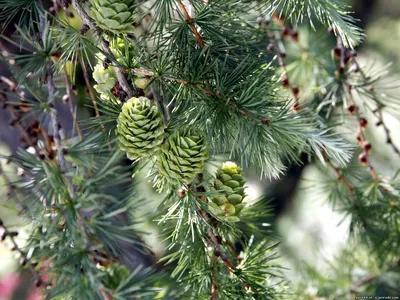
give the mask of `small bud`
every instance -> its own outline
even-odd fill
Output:
[[[226,262],[228,259],[226,255],[225,254],[221,254],[220,256],[222,261]]]
[[[368,123],[368,121],[364,118],[360,118],[359,123],[360,127],[363,129],[365,129],[367,127]]]
[[[57,53],[52,54],[50,58],[51,58],[51,60],[55,63],[58,61],[62,54],[61,52],[57,52]]]
[[[299,41],[299,35],[297,31],[296,30],[292,30],[291,35],[291,36],[295,41]]]
[[[36,287],[40,287],[43,283],[44,282],[40,279],[35,280],[35,283],[34,283]]]
[[[288,28],[286,26],[282,32],[282,36],[284,39],[288,39],[290,36],[290,32]]]
[[[261,120],[261,123],[267,126],[271,125],[270,124],[270,120],[266,119],[262,119],[264,120]]]
[[[361,135],[359,134],[358,133],[357,137],[356,137],[358,142],[361,143],[363,139]]]
[[[18,232],[16,231],[12,231],[7,234],[11,237],[15,237],[18,236]]]
[[[63,155],[68,155],[68,151],[69,153],[68,148],[63,148],[62,151]]]
[[[335,58],[340,59],[340,58],[342,55],[342,49],[338,48],[340,47],[335,47],[333,50],[334,55],[335,53]]]
[[[292,92],[295,98],[298,98],[299,96],[299,88],[297,87],[292,87]]]
[[[219,247],[216,247],[214,250],[214,255],[218,257],[221,255],[221,251]]]
[[[289,79],[286,77],[284,77],[281,81],[284,87],[289,87],[290,85]]]
[[[388,137],[386,142],[388,143],[386,144],[391,144],[392,142],[391,138],[389,137]]]
[[[300,107],[299,101],[295,101],[293,105],[292,106],[292,110],[295,112],[299,112],[301,109],[301,105]]]
[[[71,87],[72,92],[76,95],[77,95],[77,88],[75,84],[74,83]]]
[[[349,106],[348,106],[347,110],[349,115],[353,115],[356,109],[355,105],[351,105]]]
[[[366,141],[364,141],[363,146],[364,150],[368,153],[370,153],[372,149],[372,146],[370,142]]]
[[[31,125],[30,130],[31,128],[32,132],[38,133],[40,130],[40,124],[38,120],[35,120]]]
[[[185,192],[183,189],[179,189],[178,192],[178,196],[182,198],[183,197],[184,197],[186,193]]]
[[[363,152],[358,156],[358,158],[359,160],[362,165],[367,165],[368,163],[367,153]]]
[[[379,127],[380,126],[384,123],[380,120],[381,121],[376,122],[376,124],[375,125]]]

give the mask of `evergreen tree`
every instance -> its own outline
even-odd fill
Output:
[[[392,142],[383,111],[396,115],[400,103],[385,84],[385,74],[360,63],[355,49],[365,37],[345,5],[333,0],[271,0],[249,1],[215,0],[88,0],[20,0],[0,0],[1,28],[15,31],[11,37],[3,33],[2,56],[13,75],[1,78],[1,101],[12,117],[12,123],[21,133],[22,143],[18,153],[6,158],[23,172],[18,180],[9,182],[10,196],[31,226],[29,238],[23,248],[15,241],[17,232],[1,221],[1,239],[11,245],[19,255],[21,268],[30,269],[41,292],[50,299],[313,299],[318,296],[339,299],[361,293],[377,295],[384,285],[386,295],[398,295],[399,263],[400,223],[398,171],[377,170],[371,155],[379,147],[373,144],[369,129],[375,125],[384,128],[387,145],[399,156],[399,148]],[[307,162],[321,167],[331,205],[351,216],[352,243],[364,248],[374,265],[362,265],[371,273],[361,278],[353,270],[359,267],[355,261],[333,271],[332,279],[324,278],[311,269],[306,282],[318,286],[316,294],[309,295],[304,286],[290,283],[277,263],[278,239],[264,224],[271,218],[271,207],[264,198],[252,199],[246,195],[246,167],[255,167],[261,177],[276,178],[284,174],[288,164],[301,162],[301,154],[307,155]],[[136,210],[152,200],[143,198],[136,190],[135,176],[148,169],[148,179],[164,199],[153,216],[139,216]],[[167,253],[158,259],[143,239],[138,223],[147,218],[159,226]],[[84,94],[93,117],[78,120],[73,99]],[[59,122],[62,103],[69,106],[73,125],[68,127]],[[350,121],[357,130],[356,140],[347,139],[341,128]],[[348,276],[347,285],[338,285],[343,273]]]

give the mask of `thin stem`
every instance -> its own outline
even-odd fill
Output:
[[[283,71],[282,74],[282,82],[283,86],[289,89],[290,89],[293,99],[294,102],[292,106],[293,110],[297,111],[299,110],[299,106],[298,102],[299,98],[299,90],[298,88],[293,86],[289,78],[287,67],[284,59],[286,55],[286,53],[282,51],[277,41],[276,35],[270,30],[270,28],[269,24],[265,23],[264,22],[264,27],[266,30],[267,36],[272,47],[272,52],[273,50],[277,54],[278,62]],[[281,43],[282,45],[283,47],[283,43]]]
[[[53,132],[53,136],[57,152],[57,160],[61,171],[65,174],[67,171],[67,165],[62,145],[61,140],[59,129],[59,122],[55,105],[55,95],[56,89],[54,83],[52,69],[52,65],[49,63],[47,71],[47,80],[49,96],[49,101],[53,106],[50,112],[51,123]],[[85,248],[88,249],[90,245],[89,239],[81,216],[79,214],[77,220],[78,226],[83,236]],[[76,188],[73,184],[71,179],[67,176],[64,176],[64,179],[68,187],[71,199],[76,198]]]
[[[335,172],[337,176],[338,181],[339,181],[344,185],[347,190],[353,201],[354,203],[355,199],[355,194],[354,189],[350,183],[343,175],[340,169],[333,165],[333,164],[326,156],[325,158],[328,164]]]
[[[80,60],[83,72],[85,83],[89,93],[90,98],[91,98],[96,117],[100,117],[100,112],[99,114],[98,106],[95,95],[94,94],[91,83],[90,84],[90,79],[87,68],[82,59],[81,57]],[[105,135],[107,137],[106,128],[105,128],[104,124],[101,124],[101,127]],[[112,147],[108,139],[109,138],[106,138],[107,140],[108,149],[111,151],[112,149]]]
[[[186,21],[189,25],[200,47],[203,48],[205,47],[205,44],[194,23],[194,21],[190,16],[184,4],[183,4],[181,0],[177,0],[178,5],[185,18]]]
[[[100,112],[99,114],[98,106],[96,100],[96,98],[93,91],[92,86],[90,82],[90,78],[88,73],[87,68],[82,59],[80,59],[84,77],[85,83],[89,93],[90,99],[91,97],[92,102],[95,112],[96,117],[100,117]]]
[[[77,120],[76,113],[76,111],[73,104],[72,97],[71,87],[66,69],[64,69],[64,79],[66,87],[66,91],[68,99],[70,112],[73,119],[74,124],[78,134],[81,141],[83,140],[83,134],[81,130],[80,126]]]
[[[353,96],[352,91],[352,87],[349,83],[345,83],[347,90],[348,95],[354,106],[353,110],[358,122],[358,138],[360,146],[364,150],[361,157],[360,162],[366,164],[368,168],[369,172],[371,176],[376,183],[380,181],[379,177],[370,161],[369,156],[369,149],[365,149],[365,146],[368,142],[365,136],[364,131],[366,124],[363,125],[366,121],[361,115],[359,108],[356,103]],[[339,75],[344,74],[345,69],[346,65],[345,63],[346,49],[343,45],[342,39],[338,35],[337,40],[337,47],[340,51],[340,62],[339,67],[337,71]]]
[[[217,299],[218,287],[216,283],[216,273],[215,275],[216,270],[216,266],[215,264],[217,260],[217,257],[214,257],[213,260],[213,264],[211,278],[211,295],[210,300],[215,300]]]
[[[388,144],[390,144],[394,152],[399,156],[400,156],[400,150],[393,142],[390,135],[390,131],[383,119],[383,115],[381,106],[378,103],[378,109],[377,107],[376,112],[378,116],[378,124],[382,125],[386,135],[386,140]],[[367,76],[359,64],[357,58],[353,55],[352,59],[363,78],[364,80],[368,80]],[[379,103],[379,99],[378,95],[375,90],[376,89],[371,89],[370,92],[374,99]]]

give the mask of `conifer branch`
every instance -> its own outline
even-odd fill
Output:
[[[195,36],[198,43],[201,48],[205,48],[205,44],[195,25],[194,21],[190,16],[185,6],[182,2],[181,0],[177,0],[178,5],[185,18],[186,21],[189,25],[192,31]]]
[[[199,89],[204,95],[208,96],[212,96],[218,99],[233,108],[239,113],[243,116],[250,116],[259,121],[268,127],[270,123],[268,119],[253,112],[248,111],[238,107],[233,98],[228,101],[222,99],[221,95],[218,91],[214,92],[200,84],[192,83],[186,80],[172,77],[168,76],[160,75],[156,74],[152,71],[144,69],[134,69],[132,70],[136,75],[145,76],[151,79],[162,79],[166,81],[170,81],[179,83]]]
[[[281,80],[283,87],[290,89],[290,91],[293,97],[293,103],[292,107],[294,111],[299,111],[300,107],[298,102],[299,98],[299,88],[292,85],[291,81],[290,81],[288,72],[287,67],[285,62],[286,52],[282,51],[277,41],[276,34],[271,31],[269,22],[263,22],[264,27],[266,30],[267,36],[269,40],[268,50],[273,51],[277,54],[278,63],[282,70]],[[283,37],[284,31],[288,31],[288,29],[286,26],[283,31],[279,33],[281,34],[280,40],[283,40]],[[282,44],[283,46],[283,41]]]
[[[69,81],[68,74],[65,68],[64,70],[64,80],[66,88],[66,94],[69,105],[70,112],[73,119],[74,125],[77,131],[80,140],[83,140],[83,134],[80,127],[79,123],[77,120],[76,109],[75,111],[72,99],[71,85]]]
[[[386,141],[392,148],[395,153],[399,156],[400,156],[400,149],[394,144],[392,139],[390,135],[390,131],[383,119],[382,107],[381,107],[378,95],[373,87],[369,90],[371,94],[378,104],[378,106],[374,112],[377,114],[378,119],[377,126],[383,125],[382,126],[386,135]],[[352,57],[353,61],[355,64],[358,71],[359,71],[362,76],[362,78],[367,82],[368,78],[364,71],[361,67],[356,56],[356,51],[355,53]]]
[[[101,46],[104,52],[109,56],[114,59],[116,59],[112,52],[108,43],[102,37],[102,31],[95,23],[93,19],[89,16],[81,5],[78,0],[72,0],[73,7],[81,18],[83,22],[93,29],[94,34],[96,38],[100,40]],[[115,66],[114,69],[117,75],[119,83],[122,88],[127,94],[129,98],[133,97],[134,93],[128,82],[121,69]]]
[[[347,93],[352,103],[352,107],[347,110],[356,116],[358,123],[358,134],[357,139],[363,151],[360,155],[359,158],[360,163],[367,166],[370,173],[375,182],[379,182],[380,181],[379,177],[370,161],[369,156],[369,152],[372,148],[371,144],[367,140],[365,136],[364,131],[368,124],[367,120],[361,116],[359,108],[356,104],[353,97],[352,90],[352,86],[348,83],[346,83]],[[337,48],[340,52],[340,63],[337,72],[338,76],[340,76],[344,73],[346,65],[345,59],[346,55],[346,49],[343,44],[341,37],[337,37]]]
[[[64,179],[68,187],[69,192],[71,199],[76,199],[76,188],[73,184],[72,181],[66,174],[68,170],[63,148],[62,146],[59,128],[60,125],[57,114],[57,111],[55,107],[55,96],[56,90],[53,78],[52,67],[51,63],[48,66],[47,80],[49,96],[49,103],[53,106],[49,114],[50,115],[53,133],[53,136],[57,152],[57,160],[59,164],[61,170],[64,175]],[[77,217],[77,222],[83,237],[86,250],[88,250],[90,246],[90,242],[82,218],[82,217],[79,213]]]

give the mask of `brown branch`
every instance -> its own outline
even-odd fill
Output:
[[[216,283],[216,276],[215,272],[216,267],[215,264],[217,260],[217,257],[214,257],[213,260],[213,264],[211,278],[211,295],[210,300],[215,300],[217,299],[218,287]]]
[[[328,164],[335,172],[337,176],[337,180],[342,183],[347,190],[351,197],[354,203],[355,199],[355,194],[354,189],[350,183],[343,175],[340,169],[333,165],[333,164],[326,156],[325,158]]]
[[[394,152],[399,156],[400,156],[400,149],[394,144],[390,135],[390,131],[383,119],[383,116],[382,109],[379,103],[379,98],[374,88],[370,89],[370,92],[373,97],[377,102],[378,103],[378,107],[375,111],[377,115],[378,119],[378,121],[377,126],[382,125],[386,135],[386,139],[387,143],[391,146]],[[357,70],[359,71],[362,76],[364,80],[367,80],[368,78],[364,71],[362,69],[358,62],[357,58],[353,54],[352,58]]]
[[[94,34],[96,38],[100,40],[101,46],[104,52],[108,55],[115,60],[115,57],[112,52],[109,46],[109,43],[104,40],[101,36],[103,32],[99,27],[97,27],[93,19],[89,16],[81,5],[78,0],[72,0],[73,7],[77,13],[81,18],[86,25],[93,29]],[[119,83],[122,88],[127,94],[129,98],[134,96],[134,93],[128,82],[121,69],[115,66],[114,69],[117,75]]]
[[[69,107],[71,115],[73,119],[74,124],[78,134],[81,141],[83,140],[83,134],[81,130],[80,126],[77,120],[76,113],[76,109],[75,111],[72,99],[71,85],[69,81],[68,74],[65,68],[64,70],[64,79],[66,87],[66,91],[68,99]]]
[[[194,23],[194,21],[190,16],[185,6],[182,2],[181,0],[177,0],[178,5],[185,18],[186,21],[189,25],[192,31],[195,36],[198,43],[201,48],[205,48],[205,44]]]
[[[358,123],[358,134],[357,138],[360,146],[363,150],[359,157],[360,164],[366,165],[372,178],[373,178],[376,183],[380,181],[379,177],[370,161],[369,156],[369,152],[372,148],[371,144],[367,140],[365,136],[364,131],[368,123],[366,119],[362,117],[359,108],[356,103],[353,96],[352,91],[352,87],[349,83],[345,83],[347,90],[348,95],[353,104],[351,110],[349,105],[349,112],[355,115],[357,119]],[[346,57],[346,49],[343,44],[341,37],[337,36],[337,44],[336,48],[340,51],[340,63],[338,68],[337,73],[339,77],[343,75],[345,71],[346,63],[345,59]]]
[[[286,52],[282,51],[278,44],[276,35],[270,30],[269,23],[264,22],[263,24],[268,38],[270,43],[267,49],[271,51],[274,51],[277,55],[279,65],[282,69],[282,85],[286,88],[290,89],[293,98],[294,104],[293,102],[292,109],[297,112],[300,108],[299,105],[299,88],[292,85],[291,80],[290,82],[286,64],[284,59],[286,56]],[[302,51],[305,51],[304,48],[301,47]],[[283,40],[282,35],[279,39]],[[288,30],[286,27],[284,30]],[[283,35],[283,33],[280,34]]]
[[[82,59],[81,60],[80,58],[82,67],[85,83],[89,93],[90,99],[91,97],[92,102],[95,112],[96,117],[100,117],[100,113],[99,112],[98,107],[94,93],[90,82],[90,78],[88,73],[87,68]]]

